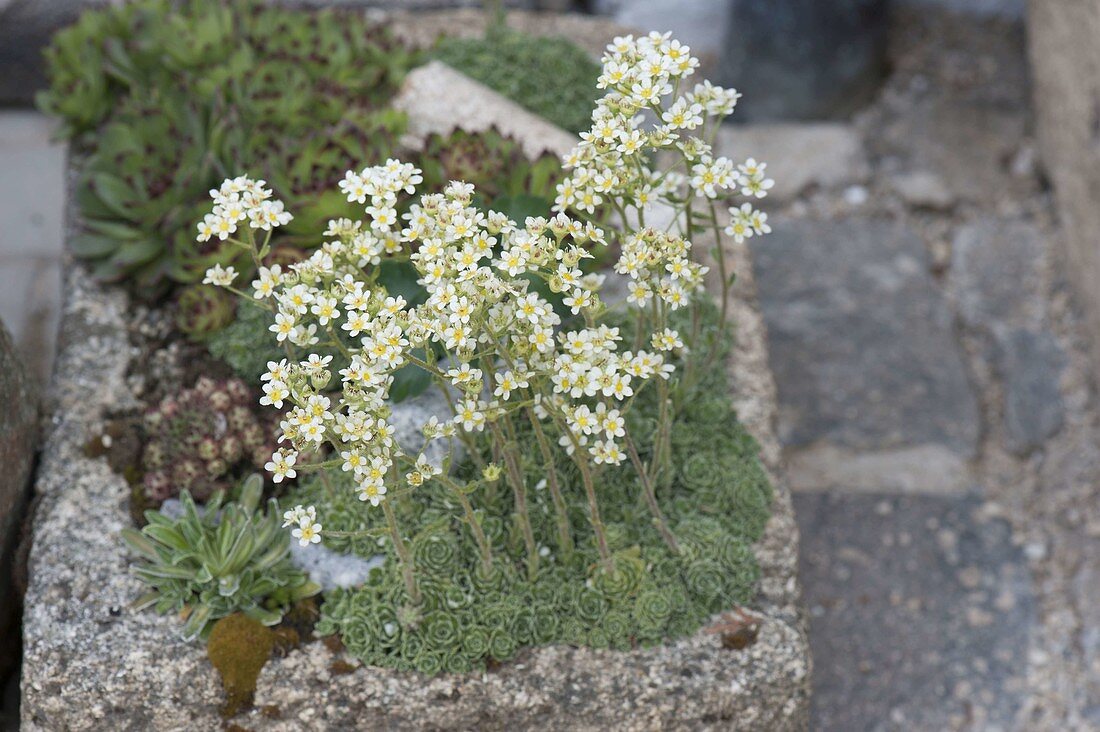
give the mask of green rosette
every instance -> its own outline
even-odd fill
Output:
[[[537,606],[534,609],[534,624],[532,636],[533,642],[540,645],[552,643],[557,638],[560,624],[560,616],[555,607]]]
[[[486,628],[478,626],[464,628],[461,640],[462,650],[466,657],[479,660],[485,657],[489,653],[491,636],[489,631]]]
[[[489,656],[498,661],[505,661],[511,658],[515,653],[518,647],[517,639],[512,633],[503,630],[499,630],[491,634]]]
[[[604,594],[607,599],[613,602],[631,595],[638,589],[645,571],[645,566],[639,557],[624,553],[620,553],[613,558],[613,569],[609,570],[601,566],[596,569],[593,578],[594,587]]]
[[[690,592],[709,606],[722,599],[726,588],[725,573],[721,565],[715,561],[703,559],[694,561],[689,564],[685,572],[685,582]]]
[[[457,541],[452,534],[439,531],[420,535],[413,541],[413,560],[416,567],[428,573],[445,576],[450,575],[455,569],[457,565],[459,554]]]
[[[607,649],[611,647],[611,643],[610,638],[604,628],[593,628],[587,633],[586,640],[588,646],[597,649]]]
[[[432,676],[442,671],[445,665],[445,657],[442,653],[431,651],[426,651],[419,654],[413,661],[414,668],[420,673],[425,675]]]
[[[640,634],[651,637],[659,637],[663,632],[673,612],[673,604],[668,590],[663,588],[652,588],[640,592],[635,600],[633,608],[633,615]]]
[[[587,623],[595,625],[602,619],[607,610],[608,604],[603,594],[597,590],[586,587],[579,587],[573,596],[573,610],[578,618]]]
[[[436,610],[426,615],[421,623],[419,631],[424,641],[426,648],[434,652],[446,652],[457,648],[460,643],[462,628],[460,623],[453,614],[442,610]]]
[[[729,478],[730,473],[726,471],[722,461],[716,460],[714,454],[707,452],[698,452],[685,459],[680,467],[680,474],[685,486],[693,490],[707,490],[717,486]]]
[[[632,624],[630,614],[620,609],[612,609],[605,614],[602,620],[601,625],[609,640],[610,647],[619,650],[627,650],[631,648]]]

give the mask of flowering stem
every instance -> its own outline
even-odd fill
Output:
[[[527,554],[528,576],[533,580],[537,574],[538,564],[538,552],[528,511],[526,497],[526,489],[523,476],[517,459],[515,443],[506,441],[502,432],[496,423],[490,423],[493,436],[502,454],[508,476],[509,483],[513,490],[516,512],[526,547]]]
[[[625,436],[625,442],[628,453],[642,484],[643,494],[653,516],[655,525],[666,543],[674,554],[679,554],[679,547],[674,535],[669,528],[666,520],[658,505],[655,493],[646,468],[639,456],[635,444],[628,432]]]
[[[721,296],[721,311],[717,335],[705,362],[707,368],[711,365],[717,353],[721,337],[725,334],[729,308],[730,294],[729,274],[722,239],[722,233],[718,223],[716,211],[713,200],[708,200],[709,212],[709,218],[714,231],[716,257],[719,269]]]
[[[493,559],[491,547],[475,514],[468,497],[458,486],[454,486],[452,490],[463,509],[466,521],[469,525],[480,551],[483,566],[487,569],[491,567]]]
[[[416,583],[412,558],[398,528],[395,514],[392,507],[388,501],[383,500],[381,504],[387,521],[395,551],[398,556],[400,566],[407,592],[410,600],[414,604],[419,605],[422,598]]]
[[[547,437],[533,409],[527,406],[526,411],[533,428],[542,455],[547,477],[548,484],[555,509],[555,514],[560,547],[563,554],[566,558],[570,557],[574,549],[569,519],[566,506],[559,483],[553,453]]]
[[[589,506],[590,520],[596,541],[598,552],[606,570],[615,571],[607,541],[605,529],[601,518],[590,468],[584,455],[584,449],[575,435],[567,424],[563,423],[559,425],[569,437],[574,447],[573,459],[580,471]]]

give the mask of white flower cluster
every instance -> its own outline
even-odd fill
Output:
[[[563,161],[572,174],[559,184],[556,208],[592,214],[602,204],[632,206],[640,212],[659,199],[681,208],[685,190],[704,199],[715,199],[727,191],[762,199],[774,183],[766,174],[766,165],[750,158],[739,164],[725,157],[715,157],[708,139],[722,119],[733,112],[740,94],[705,81],[688,90],[685,81],[699,65],[688,48],[666,34],[653,33],[643,37],[617,37],[608,47],[597,86],[608,91],[593,111],[591,130],[581,134],[582,141]],[[765,234],[764,217],[747,205],[729,211],[734,218],[745,217],[751,222],[746,231]],[[648,163],[656,151],[678,152],[678,164],[665,172],[654,171]]]
[[[312,354],[300,361],[269,362],[260,403],[289,408],[281,425],[281,448],[267,465],[276,482],[295,476],[299,453],[332,444],[342,469],[354,475],[361,499],[377,506],[397,479],[397,463],[404,462],[404,482],[415,486],[439,474],[423,455],[409,459],[394,442],[386,402],[395,371],[412,362],[459,392],[451,422],[424,424],[426,442],[458,431],[478,432],[507,412],[531,406],[541,418],[569,428],[560,441],[570,451],[584,445],[597,463],[621,463],[625,457],[616,440],[624,435],[620,404],[634,394],[638,384],[655,375],[668,378],[673,369],[663,354],[683,347],[677,336],[653,339],[655,351],[618,351],[619,329],[600,324],[559,334],[560,317],[521,275],[535,275],[561,294],[571,310],[592,322],[601,305],[596,290],[602,278],[583,275],[579,265],[590,254],[583,245],[603,242],[602,231],[559,214],[550,219],[529,218],[522,229],[498,212],[483,213],[472,206],[473,186],[456,182],[410,206],[400,230],[391,216],[398,192],[410,190],[420,171],[393,161],[349,176],[342,186],[351,201],[370,196],[370,210],[381,213],[365,227],[335,220],[328,228],[333,237],[308,259],[284,271],[261,267],[253,296],[275,299],[275,338],[301,345],[359,343],[347,350],[348,366],[340,371],[341,393],[332,395],[331,357]],[[677,303],[701,286],[702,267],[682,259],[689,245],[681,239],[648,232],[625,251],[619,268],[637,275],[668,264]],[[384,241],[399,241],[416,269],[429,297],[416,308],[372,285],[364,271]]]
[[[307,507],[299,505],[294,508],[285,512],[283,516],[284,520],[283,527],[287,528],[293,526],[292,535],[302,547],[321,542],[322,525],[316,521],[316,511],[313,506]]]
[[[349,201],[365,205],[366,221],[330,220],[322,247],[298,264],[262,266],[269,239],[258,245],[251,230],[243,243],[231,238],[241,220],[268,232],[291,219],[261,182],[237,177],[211,192],[216,207],[200,226],[200,241],[216,236],[249,247],[258,271],[251,296],[274,312],[271,330],[289,358],[267,364],[261,403],[285,410],[279,441],[283,444],[266,465],[277,483],[306,471],[338,467],[353,478],[360,500],[383,509],[405,571],[410,563],[388,499],[436,478],[453,489],[487,563],[492,554],[464,490],[425,457],[431,441],[456,436],[478,453],[473,436],[485,432],[506,465],[533,573],[539,557],[526,512],[512,417],[530,419],[548,472],[555,470],[546,433],[553,434],[579,467],[604,568],[612,567],[590,466],[633,463],[652,513],[671,547],[677,546],[656,502],[651,477],[664,467],[642,464],[625,418],[641,388],[657,383],[660,416],[652,454],[653,463],[670,461],[671,357],[691,350],[699,333],[681,334],[671,327],[670,313],[693,303],[709,269],[694,259],[690,237],[703,220],[713,228],[723,298],[720,327],[725,328],[730,280],[720,242],[723,231],[738,242],[769,231],[766,215],[748,203],[729,209],[730,223],[723,230],[715,212],[715,199],[735,194],[761,199],[773,185],[762,162],[715,157],[708,142],[721,118],[733,112],[739,94],[704,82],[687,91],[684,81],[699,64],[686,47],[662,34],[616,39],[605,56],[598,87],[608,90],[593,112],[593,126],[563,163],[570,174],[559,186],[552,217],[528,217],[521,225],[498,212],[475,207],[473,186],[459,181],[410,203],[422,171],[396,160],[347,174],[338,186]],[[396,445],[387,401],[398,370],[409,367],[425,370],[447,396],[453,416],[423,424],[423,445]],[[622,227],[609,232],[620,253],[614,271],[626,277],[635,320],[630,339],[599,319],[606,309],[598,293],[605,276],[581,269],[594,248],[608,245],[601,222],[611,213]],[[427,299],[414,306],[380,286],[378,265],[385,259],[412,263]],[[314,509],[298,507],[285,516],[302,545],[318,541]],[[530,283],[542,281],[574,317],[565,329],[555,306]],[[674,212],[672,223],[646,226],[645,213],[657,202]],[[237,274],[233,268],[213,267],[205,282],[230,288]],[[677,163],[662,172],[649,167],[659,152],[676,152]],[[496,463],[481,466],[485,482],[497,481],[503,471]],[[332,358],[319,350],[342,353],[342,367],[335,376]],[[557,524],[568,545],[568,516],[561,515]],[[405,576],[410,596],[417,595],[414,581]]]
[[[265,188],[264,180],[253,180],[244,176],[223,181],[219,189],[213,189],[209,192],[214,204],[213,210],[198,225],[198,242],[205,242],[214,237],[224,241],[237,232],[238,224],[247,219],[251,228],[270,232],[273,228],[287,224],[293,219],[292,215],[284,210],[284,205],[281,201],[272,199],[272,190]]]

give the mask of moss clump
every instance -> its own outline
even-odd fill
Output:
[[[212,664],[220,674],[226,695],[226,701],[222,711],[224,717],[232,717],[252,703],[259,674],[269,658],[275,645],[274,632],[258,621],[243,614],[238,613],[222,618],[213,625],[207,644],[207,654]]]
[[[579,133],[589,128],[592,109],[599,93],[595,85],[601,69],[583,50],[564,38],[534,38],[516,31],[494,28],[483,38],[466,39],[446,38],[439,42],[433,53],[436,58],[477,80],[531,111],[572,132]]]
[[[409,602],[389,539],[326,537],[328,546],[362,555],[386,554],[387,561],[359,588],[328,592],[316,630],[321,634],[339,633],[348,650],[366,664],[430,673],[478,670],[512,657],[522,647],[561,643],[617,649],[651,645],[696,631],[714,614],[752,599],[759,572],[752,549],[769,516],[772,490],[757,457],[758,445],[735,419],[723,370],[713,368],[688,392],[680,395],[672,448],[675,471],[657,486],[657,496],[679,544],[680,554],[673,554],[656,530],[632,468],[604,468],[596,481],[615,571],[600,570],[578,472],[563,452],[556,459],[577,548],[569,558],[553,540],[541,548],[540,570],[533,580],[526,575],[524,537],[513,521],[513,497],[505,485],[495,485],[476,496],[479,520],[497,561],[487,570],[482,564],[470,531],[454,518],[453,495],[430,484],[393,502],[401,527],[406,527],[423,601],[419,606]],[[325,487],[319,481],[303,483],[293,501],[316,504],[328,530],[355,531],[380,527],[379,513],[366,512],[350,486]],[[533,455],[522,466],[527,475],[529,509],[536,537],[556,537],[553,506],[540,464]],[[628,418],[628,429],[639,438],[641,459],[650,460],[657,406],[654,391],[642,392]],[[458,478],[470,478],[474,468],[469,464],[459,467]],[[520,433],[519,444],[534,444],[531,435]]]

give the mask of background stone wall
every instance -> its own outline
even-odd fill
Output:
[[[1100,368],[1100,41],[1100,0],[1031,0],[1029,4],[1029,39],[1040,150],[1045,169],[1054,186],[1064,233],[1064,251],[1069,278],[1088,317],[1095,363]]]

